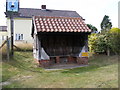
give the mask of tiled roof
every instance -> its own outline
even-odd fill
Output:
[[[17,15],[15,15],[15,17],[28,18],[32,18],[34,16],[39,16],[37,15],[42,16],[46,16],[59,17],[82,17],[75,11],[61,10],[56,10],[48,9],[44,10],[40,9],[28,8],[20,8],[19,10],[19,14]],[[7,18],[9,15],[9,13],[5,13],[6,15]]]
[[[37,30],[37,32],[91,32],[91,31],[84,22],[83,19],[82,19],[79,17],[52,17],[38,16],[34,16],[34,18],[33,18],[35,26]]]
[[[29,17],[36,16],[40,15],[38,16],[49,16],[58,17],[60,16],[65,17],[80,17],[80,15],[75,11],[59,10],[54,10],[48,9],[44,10],[38,9],[24,8],[20,8],[19,13],[21,13],[20,16],[28,16]]]

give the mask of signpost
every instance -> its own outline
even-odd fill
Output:
[[[11,29],[10,27],[11,31],[11,57],[15,56],[14,55],[14,48],[13,50],[14,42],[14,14],[17,13],[18,13],[19,9],[19,0],[6,0],[6,11],[10,16],[9,15],[10,19],[10,25]]]

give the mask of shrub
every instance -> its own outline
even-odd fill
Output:
[[[119,50],[120,46],[120,29],[118,28],[112,28],[111,30],[107,31],[97,34],[91,34],[89,37],[89,45],[90,51],[97,53],[106,53],[107,52],[108,54],[108,51],[115,54],[120,54],[120,48]]]
[[[111,47],[111,48],[115,54],[120,54],[120,48],[119,50],[120,46],[120,29],[118,28],[112,28],[109,32],[110,41]]]

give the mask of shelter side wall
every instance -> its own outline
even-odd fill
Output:
[[[79,57],[88,57],[88,36],[85,40],[85,42],[84,46],[83,46],[81,51],[79,55]]]
[[[40,47],[42,47],[38,44],[40,44],[38,38],[38,37],[35,33],[34,35],[34,40],[33,49],[33,53],[34,59],[39,60],[40,60]]]

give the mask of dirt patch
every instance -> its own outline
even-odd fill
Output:
[[[1,81],[0,86],[2,86],[8,85],[14,82],[15,81],[19,81],[24,80],[30,78],[32,78],[32,76],[22,76],[22,77],[14,79],[14,78],[9,80],[9,81],[2,82]]]
[[[80,67],[84,67],[89,65],[84,65],[72,64],[56,64],[50,67],[45,69],[46,70],[57,70],[66,69],[70,69]]]

